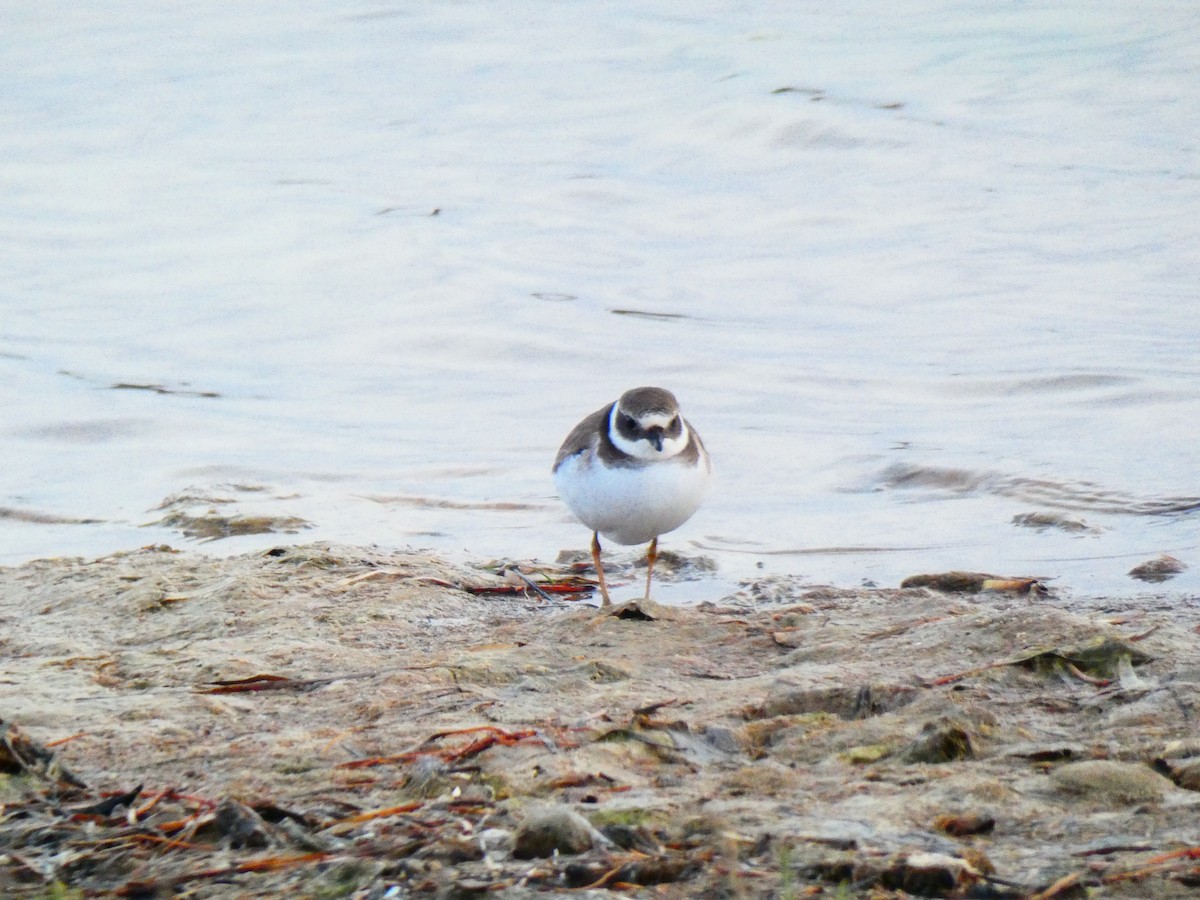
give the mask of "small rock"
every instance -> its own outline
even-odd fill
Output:
[[[505,828],[486,828],[477,835],[478,844],[486,860],[494,862],[501,862],[513,853],[515,846],[515,838],[513,833]]]
[[[907,746],[902,753],[902,759],[908,763],[944,763],[960,759],[971,758],[975,755],[970,735],[960,722],[949,720],[939,720],[925,725],[920,736]]]
[[[663,605],[651,599],[643,598],[633,600],[603,608],[601,614],[606,614],[619,619],[648,621],[665,620],[677,620],[683,617],[683,612]]]
[[[689,556],[669,550],[661,550],[656,557],[655,575],[664,574],[676,578],[694,580],[718,570],[718,564],[714,558],[706,556]],[[645,568],[647,564],[645,556],[640,556],[634,562],[634,568]]]
[[[649,855],[662,852],[662,848],[646,828],[632,825],[614,823],[602,827],[601,832],[618,847],[624,850],[631,850]]]
[[[796,772],[784,765],[773,760],[765,760],[755,764],[741,767],[721,777],[721,789],[733,796],[764,796],[777,797],[797,788],[801,782]]]
[[[1164,554],[1156,559],[1147,561],[1135,567],[1127,573],[1131,577],[1149,583],[1159,583],[1164,582],[1187,570],[1187,566],[1178,559],[1168,554]]]
[[[995,818],[991,814],[978,811],[966,811],[961,813],[940,815],[935,818],[932,823],[934,827],[949,835],[957,837],[990,833],[995,828]]]
[[[61,782],[77,787],[87,787],[59,761],[54,753],[28,735],[17,724],[0,719],[0,774],[15,775],[27,772],[35,773],[38,777]]]
[[[1012,524],[1023,527],[1031,528],[1039,532],[1049,529],[1055,529],[1071,533],[1082,533],[1099,534],[1103,530],[1090,525],[1081,519],[1061,514],[1044,512],[1031,512],[1015,515],[1012,520]]]
[[[983,849],[977,846],[963,847],[958,853],[961,858],[977,871],[986,875],[992,875],[996,874],[996,868]]]
[[[1011,745],[1006,752],[1010,756],[1020,757],[1038,763],[1045,763],[1065,761],[1084,755],[1086,748],[1083,743],[1071,743],[1065,742],[1047,743],[1027,742]]]
[[[1182,760],[1160,760],[1156,762],[1156,769],[1168,777],[1181,788],[1192,791],[1200,791],[1200,757]]]
[[[880,881],[885,886],[921,896],[944,896],[952,893],[960,895],[962,890],[981,881],[981,872],[965,860],[940,853],[918,852],[896,857],[881,875]]]
[[[851,765],[863,765],[876,762],[890,755],[893,749],[887,744],[874,744],[872,745],[857,745],[839,753],[837,757],[844,762]]]
[[[704,731],[704,737],[708,744],[725,753],[740,753],[744,749],[737,733],[728,727],[716,725],[708,725]]]
[[[603,660],[589,660],[571,670],[573,674],[579,674],[596,684],[610,684],[630,679],[629,671],[619,666]]]
[[[452,783],[448,775],[448,768],[444,762],[432,754],[418,757],[414,762],[403,786],[406,793],[411,796],[422,799],[435,799],[451,789]]]
[[[1115,804],[1134,804],[1144,802],[1160,802],[1171,785],[1170,781],[1141,764],[1104,760],[1089,760],[1080,762],[1064,764],[1051,772],[1050,776],[1056,787],[1061,791]]]
[[[598,844],[608,844],[607,840],[583,816],[567,807],[559,805],[544,805],[531,808],[516,831],[512,853],[516,858],[525,859],[548,857],[556,853],[567,854],[579,854]]]
[[[797,690],[793,688],[772,694],[762,704],[746,707],[741,714],[745,719],[750,720],[816,713],[829,713],[844,720],[865,719],[895,710],[917,699],[917,692],[911,685],[880,683],[870,684],[818,687]]]
[[[271,832],[270,827],[254,809],[231,798],[224,798],[215,809],[212,825],[221,836],[224,844],[232,849],[259,848],[273,847],[279,845]]]

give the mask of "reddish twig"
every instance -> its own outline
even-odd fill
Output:
[[[530,738],[541,738],[536,728],[510,732],[496,726],[484,725],[435,733],[421,743],[417,749],[390,756],[365,758],[339,764],[336,768],[353,769],[408,762],[424,756],[435,755],[448,763],[456,763],[475,755],[495,745],[510,746]],[[427,745],[447,737],[477,733],[486,732],[484,736],[459,747],[434,751],[427,749]]]
[[[1077,887],[1081,881],[1081,877],[1079,873],[1071,873],[1055,881],[1044,890],[1036,893],[1030,896],[1028,900],[1052,900],[1065,892]]]
[[[1082,671],[1073,663],[1069,662],[1065,662],[1066,669],[1073,675],[1081,680],[1098,687],[1105,687],[1112,684],[1112,680],[1091,676]]]
[[[940,677],[927,683],[928,686],[942,686],[948,684],[954,683],[968,677],[981,674],[992,669],[999,668],[1011,664],[1007,662],[997,662],[980,667]]]
[[[1138,880],[1155,874],[1169,868],[1171,863],[1181,860],[1187,860],[1200,859],[1200,847],[1188,847],[1158,855],[1147,860],[1137,869],[1114,873],[1104,876],[1100,881],[1105,884],[1123,881]]]
[[[1146,861],[1146,865],[1160,864],[1166,862],[1177,859],[1200,859],[1200,847],[1188,847],[1162,854]]]
[[[420,802],[410,802],[402,805],[360,813],[329,823],[334,825],[356,824],[376,819],[383,818],[415,811],[424,805]]]
[[[307,690],[327,685],[336,681],[375,677],[379,672],[360,672],[308,679],[293,679],[288,677],[269,674],[260,674],[246,678],[209,682],[207,687],[195,689],[198,694],[219,694],[249,692],[258,692],[270,690]]]
[[[208,846],[151,834],[139,833],[129,836],[133,840],[158,845],[168,849],[181,849],[211,851],[212,848]]]
[[[327,861],[333,858],[333,854],[317,852],[284,857],[272,857],[244,862],[233,866],[207,869],[185,874],[160,881],[129,881],[114,893],[118,896],[143,896],[155,894],[168,885],[173,887],[190,881],[221,878],[233,875],[277,870]]]
[[[51,741],[46,742],[42,745],[47,749],[54,748],[88,735],[90,733],[85,731]]]

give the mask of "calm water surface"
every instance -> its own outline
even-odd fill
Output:
[[[161,7],[143,3],[7,4],[0,33],[0,411],[0,565],[51,555],[97,555],[160,541],[222,554],[311,538],[430,548],[459,559],[549,559],[588,540],[554,496],[548,468],[561,439],[577,419],[639,383],[673,388],[712,451],[719,476],[706,507],[664,543],[718,560],[717,583],[686,588],[689,596],[718,596],[738,577],[779,571],[850,586],[954,567],[1050,577],[1073,591],[1135,591],[1129,568],[1166,551],[1192,566],[1169,590],[1200,591],[1200,312],[1200,72],[1195,65],[1200,23],[1187,3],[1064,3],[1047,10],[1016,3],[744,4],[441,2],[313,2]],[[294,517],[313,525],[300,533],[194,543],[163,518],[208,512]]]

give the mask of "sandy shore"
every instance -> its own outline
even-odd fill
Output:
[[[1200,864],[1200,601],[1148,595],[1100,600],[990,592],[962,596],[929,590],[843,590],[774,578],[727,597],[708,597],[703,579],[693,583],[697,606],[602,615],[582,603],[473,592],[503,579],[420,555],[321,544],[218,560],[156,547],[94,560],[48,560],[0,570],[4,744],[0,755],[0,892],[7,896],[123,895],[385,897],[575,890],[650,896],[804,896],[1195,897]]]

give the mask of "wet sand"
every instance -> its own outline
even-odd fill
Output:
[[[48,560],[0,570],[4,747],[0,749],[0,890],[7,896],[47,896],[54,886],[130,896],[463,896],[497,891],[508,897],[567,888],[643,896],[821,896],[1194,897],[1200,875],[1200,601],[1149,594],[1103,600],[990,591],[968,595],[921,589],[843,589],[772,576],[727,597],[708,596],[704,579],[689,583],[697,605],[602,614],[584,603],[472,591],[507,582],[484,569],[456,568],[426,555],[311,544],[220,560],[158,547],[92,560]]]

